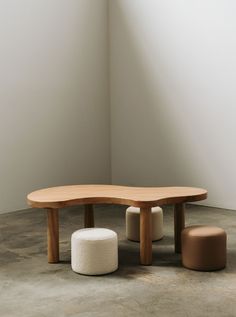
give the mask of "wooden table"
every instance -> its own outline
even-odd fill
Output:
[[[151,207],[158,206],[162,206],[168,204],[174,204],[174,224],[175,246],[175,252],[181,253],[181,232],[185,225],[184,203],[203,200],[207,198],[207,191],[199,188],[183,187],[133,187],[110,185],[72,185],[68,186],[62,186],[43,189],[32,192],[27,197],[28,204],[32,207],[37,208],[43,208],[47,209],[47,214],[48,226],[47,230],[48,246],[48,263],[59,263],[59,225],[58,212],[59,208],[76,205],[85,205],[84,220],[84,227],[94,227],[93,204],[113,204],[126,205],[140,207],[140,261],[142,265],[152,265],[152,258]]]

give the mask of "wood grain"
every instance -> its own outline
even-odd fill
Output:
[[[151,209],[152,208],[149,207],[145,208],[141,208],[140,211],[140,263],[143,265],[151,265],[152,263],[152,220]]]
[[[175,204],[174,209],[174,226],[175,244],[175,252],[177,253],[181,253],[181,233],[182,231],[185,227],[185,208],[184,204]]]
[[[59,261],[59,224],[58,213],[58,209],[47,209],[47,216],[48,224],[47,231],[48,251],[48,262],[51,263],[58,263]]]
[[[90,228],[94,227],[94,216],[93,205],[89,204],[84,206],[84,228]]]
[[[203,200],[207,198],[207,191],[199,188],[183,187],[133,187],[110,185],[71,185],[69,186],[62,186],[43,189],[30,193],[27,197],[28,204],[32,207],[41,208],[60,208],[68,206],[85,204],[83,205],[92,204],[113,204],[130,205],[138,207],[149,207],[160,206],[166,204],[173,204]]]

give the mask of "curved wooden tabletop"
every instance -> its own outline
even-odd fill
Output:
[[[111,185],[69,185],[67,186],[61,186],[48,188],[35,191],[29,194],[27,197],[28,204],[32,207],[41,208],[60,208],[68,206],[86,204],[113,204],[130,205],[138,207],[152,207],[167,204],[172,204],[199,201],[207,198],[207,191],[201,188],[183,187],[134,187]]]

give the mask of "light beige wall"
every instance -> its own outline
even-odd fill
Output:
[[[42,0],[38,1],[26,0],[1,0],[0,5],[0,161],[0,212],[15,210],[26,207],[25,199],[27,193],[38,188],[62,184],[83,183],[109,182],[110,178],[109,137],[109,118],[107,62],[107,0]]]
[[[180,0],[110,0],[110,36],[111,104],[112,150],[112,182],[136,185],[182,185],[203,187],[209,189],[209,198],[206,204],[228,208],[236,208],[235,192],[236,184],[236,126],[235,122],[236,114],[236,37],[235,2],[230,0],[202,0],[198,1]]]

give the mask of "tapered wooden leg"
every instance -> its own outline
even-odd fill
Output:
[[[152,223],[151,212],[151,208],[141,208],[140,211],[140,261],[142,265],[151,265],[152,263]]]
[[[51,263],[58,263],[59,261],[59,224],[58,213],[58,209],[47,209],[47,216],[48,224],[47,231],[48,251],[48,262]]]
[[[181,233],[182,231],[185,227],[185,211],[184,204],[180,203],[181,204],[175,204],[174,209],[174,225],[175,243],[175,252],[177,253],[181,253]]]
[[[93,205],[91,204],[89,204],[84,206],[84,226],[85,228],[89,228],[94,227],[94,220]]]

